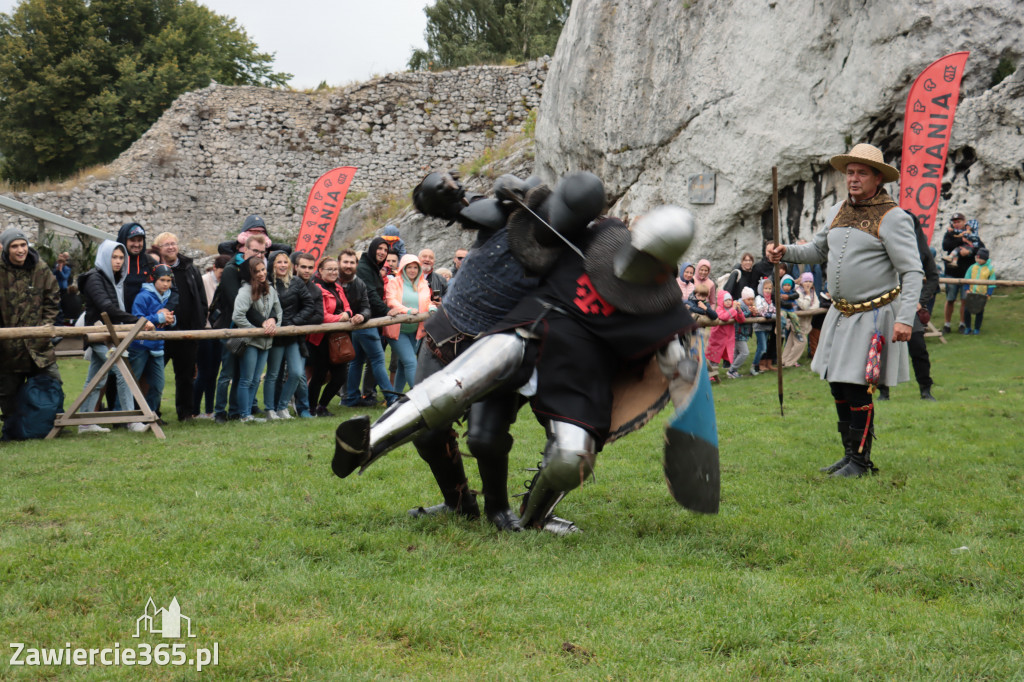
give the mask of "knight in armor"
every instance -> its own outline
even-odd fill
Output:
[[[522,201],[530,189],[539,185],[537,178],[522,180],[510,174],[497,179],[493,198],[469,193],[449,174],[431,173],[414,189],[414,203],[423,214],[458,222],[463,228],[476,231],[476,239],[445,294],[438,312],[424,324],[425,336],[417,361],[417,384],[441,370],[456,357],[468,350],[483,334],[499,323],[520,300],[540,283],[511,252],[506,224],[517,199]],[[494,391],[469,408],[467,445],[478,466],[486,517],[501,530],[521,531],[518,519],[510,507],[507,490],[508,456],[514,442],[509,432],[524,399],[511,388]],[[419,456],[427,463],[442,493],[442,503],[409,511],[414,516],[453,512],[475,519],[480,513],[476,498],[470,491],[452,421],[461,417],[466,408],[419,430],[412,439]],[[575,212],[563,220],[586,224],[603,209],[603,189],[599,200],[584,205],[571,194],[572,183],[556,191]],[[335,473],[344,478],[353,469],[336,466]]]
[[[360,466],[364,468],[397,445],[448,425],[470,408],[470,447],[473,452],[473,422],[479,410],[499,426],[483,434],[489,442],[476,445],[499,449],[507,478],[507,454],[511,446],[508,417],[502,418],[493,397],[509,401],[505,407],[519,408],[515,391],[530,395],[533,412],[549,434],[544,454],[521,507],[521,525],[561,533],[575,531],[574,524],[554,516],[554,508],[563,497],[592,474],[597,455],[610,435],[614,379],[619,371],[642,371],[660,348],[662,369],[671,381],[693,381],[693,371],[683,370],[692,361],[679,341],[694,325],[675,284],[675,266],[692,240],[694,228],[689,212],[665,205],[639,219],[632,233],[618,218],[594,218],[604,205],[603,185],[593,174],[581,173],[563,179],[553,191],[544,186],[516,187],[518,208],[509,216],[505,230],[509,252],[520,266],[543,277],[539,286],[522,297],[488,332],[381,416],[371,427],[367,417],[354,418],[338,426],[333,470],[343,478]],[[453,284],[458,283],[475,254],[471,251]],[[456,315],[453,300],[445,299],[449,319]],[[508,190],[496,188],[499,197]]]

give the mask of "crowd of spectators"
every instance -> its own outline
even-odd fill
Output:
[[[246,337],[238,349],[222,340],[134,341],[127,359],[151,409],[161,415],[165,365],[174,362],[176,415],[179,422],[200,418],[251,422],[331,415],[329,406],[336,397],[348,408],[392,403],[415,381],[417,352],[423,335],[422,322],[350,331],[353,356],[340,361],[333,353],[329,334],[277,336],[277,327],[347,321],[357,324],[387,315],[435,311],[467,253],[457,248],[448,267],[440,267],[433,249],[410,253],[395,226],[386,226],[361,255],[347,248],[335,257],[317,258],[273,242],[260,215],[248,216],[237,238],[218,245],[220,254],[203,274],[190,257],[180,253],[178,237],[169,231],[157,235],[148,251],[146,228],[134,221],[121,226],[116,239],[99,244],[92,268],[74,278],[70,253],[56,254],[53,266],[46,265],[21,231],[11,228],[0,235],[0,325],[7,327],[62,324],[96,325],[105,312],[114,324],[146,320],[145,329],[257,328],[264,334]],[[782,265],[781,310],[774,309],[772,267],[768,260],[743,252],[739,262],[725,273],[717,273],[708,258],[680,264],[678,279],[681,295],[698,320],[731,322],[702,329],[714,383],[722,366],[731,380],[784,367],[800,367],[805,354],[813,359],[822,318],[795,315],[830,305],[826,276],[820,265]],[[940,248],[945,277],[984,280],[997,279],[991,256],[980,236],[978,222],[956,212],[945,231]],[[43,374],[61,380],[49,339],[3,340],[4,367],[0,369],[0,406],[5,417],[13,411],[20,388],[33,376]],[[950,333],[957,300],[960,304],[958,331],[968,336],[981,333],[985,304],[996,287],[984,284],[946,284],[943,333]],[[135,401],[116,366],[105,389],[110,409],[129,409]],[[88,380],[100,369],[110,349],[104,343],[87,344]],[[81,411],[96,410],[105,386],[101,383],[87,398]],[[783,316],[783,353],[776,358],[776,315]],[[95,424],[79,426],[79,432],[106,432],[110,429]],[[931,296],[920,304],[930,315],[935,300]],[[144,432],[146,424],[132,423],[129,429]],[[258,388],[263,383],[261,410]]]

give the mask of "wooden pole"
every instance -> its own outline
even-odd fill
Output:
[[[400,323],[422,322],[430,316],[427,312],[411,315],[406,314],[373,319],[357,325],[347,322],[313,325],[278,327],[276,336],[291,336],[379,327]],[[233,328],[231,329],[168,330],[141,332],[134,338],[142,340],[190,340],[261,336],[265,333],[261,328]],[[77,327],[48,326],[0,328],[0,339],[71,337],[89,337],[91,341],[99,335],[106,337],[105,327],[99,326]],[[112,328],[118,333],[127,333],[132,331],[134,325],[116,325]]]
[[[776,263],[773,267],[773,295],[776,314],[775,324],[776,332],[777,378],[780,415],[784,417],[784,400],[782,350],[782,319],[780,301],[780,278],[779,267]],[[778,181],[778,173],[777,166],[772,166],[772,187],[773,240],[775,245],[780,245],[780,239]]]

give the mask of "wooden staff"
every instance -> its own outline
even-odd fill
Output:
[[[775,323],[776,333],[777,376],[780,416],[784,416],[783,366],[782,357],[782,321],[780,301],[780,276],[778,264],[773,264],[773,295],[776,317]],[[773,228],[773,239],[775,245],[780,245],[780,239],[778,181],[778,173],[777,166],[772,167],[772,183],[773,187],[772,198]]]

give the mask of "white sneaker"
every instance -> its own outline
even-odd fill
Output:
[[[133,423],[129,423],[127,427],[130,431],[140,433],[145,431],[149,428],[148,424],[140,423],[142,422],[137,422]]]
[[[239,418],[239,422],[248,423],[265,423],[267,420],[263,418],[258,418],[251,415]]]
[[[111,429],[100,426],[97,424],[89,424],[85,425],[78,425],[78,433],[109,433]]]
[[[265,412],[269,420],[276,420],[280,419],[276,411],[268,409]]]
[[[287,420],[294,419],[287,408],[277,411],[278,418],[283,420]]]

